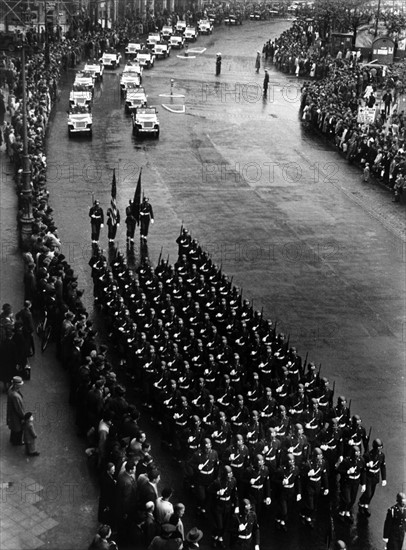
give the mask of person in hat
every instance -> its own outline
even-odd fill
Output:
[[[183,545],[182,539],[180,537],[175,525],[168,523],[161,525],[161,531],[160,535],[155,536],[148,547],[148,550],[180,550]]]
[[[23,436],[25,447],[26,455],[31,456],[39,456],[40,454],[36,449],[36,443],[37,435],[34,426],[34,418],[32,412],[28,412],[24,415]]]
[[[108,524],[100,526],[97,533],[89,546],[89,550],[117,550],[117,546],[115,542],[110,539],[112,533],[111,528]]]
[[[260,68],[261,64],[261,55],[260,51],[257,51],[256,59],[255,63],[256,73],[259,73]]]
[[[185,540],[185,548],[189,549],[190,550],[195,550],[199,548],[199,542],[203,537],[203,532],[196,527],[191,528],[186,535]]]
[[[100,201],[95,200],[93,205],[89,211],[89,216],[91,219],[91,235],[92,243],[97,244],[99,240],[100,233],[100,229],[104,227],[104,214],[103,210],[100,205]]]
[[[144,197],[143,202],[140,207],[140,237],[146,241],[148,234],[150,222],[153,224],[154,222],[154,217],[153,210],[148,197]]]
[[[125,221],[127,230],[126,233],[127,244],[134,244],[134,238],[135,230],[137,223],[134,213],[133,201],[129,199],[129,204],[126,208],[126,216]]]
[[[386,550],[402,550],[406,529],[406,497],[405,493],[398,493],[396,497],[396,504],[388,509],[384,525],[383,540],[387,543]]]
[[[14,376],[10,387],[8,391],[7,402],[7,416],[6,421],[11,433],[10,434],[10,442],[14,445],[23,445],[23,425],[25,413],[24,400],[23,396],[20,390],[24,383],[20,376]]]

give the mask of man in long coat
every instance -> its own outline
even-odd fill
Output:
[[[7,407],[7,414],[6,421],[11,433],[10,434],[10,442],[14,445],[23,445],[23,424],[25,413],[23,394],[22,396],[20,389],[24,383],[21,377],[15,376],[12,380],[12,384],[8,390]]]

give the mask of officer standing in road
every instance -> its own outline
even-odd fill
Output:
[[[140,232],[141,239],[147,240],[150,221],[153,225],[154,219],[153,210],[148,198],[145,196],[143,202],[140,207],[140,223],[141,227]]]
[[[93,205],[89,211],[89,216],[91,219],[91,235],[92,243],[97,244],[99,240],[100,233],[100,229],[104,227],[104,214],[103,210],[100,206],[100,201],[95,200]]]
[[[263,93],[264,97],[267,97],[269,81],[269,74],[267,69],[265,69],[265,74],[263,84]]]
[[[384,525],[383,540],[387,543],[386,550],[402,550],[406,529],[406,495],[403,493],[398,493],[396,499],[396,504],[388,509]]]
[[[126,237],[127,241],[127,245],[129,243],[133,244],[134,242],[134,237],[136,225],[136,220],[133,214],[133,202],[131,199],[129,202],[129,206],[126,207],[126,217],[125,221],[127,228]]]
[[[221,72],[221,66],[222,58],[221,53],[217,53],[216,56],[216,76],[219,76]]]
[[[260,68],[261,64],[261,55],[260,51],[257,51],[257,54],[255,63],[256,73],[259,73]]]

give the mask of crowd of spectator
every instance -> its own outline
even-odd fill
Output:
[[[279,70],[308,79],[302,87],[302,97],[300,109],[303,123],[324,135],[348,160],[370,170],[371,174],[390,188],[393,193],[395,202],[399,202],[406,186],[406,115],[403,108],[406,74],[404,66],[400,64],[383,65],[363,64],[363,57],[360,50],[354,51],[340,51],[333,57],[323,45],[309,23],[298,21],[273,42],[269,41],[264,45],[264,54]],[[375,109],[375,114],[368,119],[363,116],[364,108]]]

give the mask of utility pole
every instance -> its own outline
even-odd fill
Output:
[[[378,30],[379,19],[380,13],[381,0],[378,0],[378,4],[376,17],[375,28],[374,34],[374,38],[377,38]]]
[[[31,164],[28,152],[27,121],[26,81],[25,58],[25,36],[22,41],[21,58],[22,84],[22,96],[23,126],[23,150],[22,163],[23,167],[22,178],[22,209],[20,217],[21,229],[21,245],[24,250],[28,250],[30,248],[30,244],[32,233],[32,225],[34,220],[32,210],[32,197],[31,174]]]

